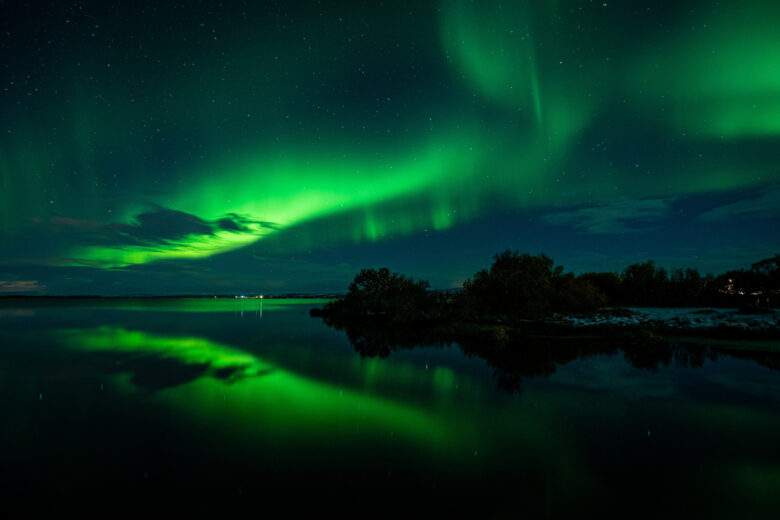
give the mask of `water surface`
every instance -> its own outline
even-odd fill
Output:
[[[0,301],[0,482],[3,498],[74,497],[93,493],[132,499],[199,497],[232,503],[249,500],[268,506],[295,494],[302,499],[286,503],[292,508],[319,500],[355,513],[358,502],[378,507],[423,507],[460,512],[473,508],[485,516],[559,516],[600,513],[657,516],[679,511],[714,517],[776,517],[780,503],[780,387],[776,344],[729,349],[685,345],[651,359],[623,350],[549,355],[541,365],[509,370],[451,345],[396,349],[386,357],[360,356],[344,334],[307,315],[313,300],[130,300]],[[538,363],[538,355],[522,362]]]

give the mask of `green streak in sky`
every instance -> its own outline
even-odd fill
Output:
[[[631,88],[640,105],[663,121],[674,125],[679,131],[708,137],[737,138],[756,136],[772,136],[780,134],[780,34],[778,27],[780,4],[773,2],[747,6],[741,3],[722,6],[678,28],[676,38],[654,47],[638,64],[634,72],[629,75]]]
[[[358,150],[339,152],[337,145],[328,151],[299,149],[223,161],[192,175],[196,180],[176,195],[158,202],[167,207],[194,214],[204,219],[216,220],[230,213],[239,214],[257,222],[271,223],[272,227],[257,225],[238,231],[219,230],[211,234],[193,234],[180,239],[145,245],[114,245],[82,247],[72,251],[66,264],[111,268],[168,259],[201,258],[229,251],[252,244],[264,236],[305,222],[352,210],[364,208],[367,214],[363,236],[374,241],[388,234],[409,232],[427,226],[443,230],[454,223],[449,206],[433,203],[421,220],[401,222],[391,231],[385,228],[392,225],[385,222],[381,232],[370,218],[371,207],[382,202],[425,192],[442,193],[438,200],[445,200],[448,186],[460,186],[462,181],[474,172],[480,158],[480,134],[454,135],[399,153],[393,149],[369,153]]]
[[[529,6],[523,1],[507,7],[508,13],[496,6],[455,1],[445,3],[442,30],[444,46],[457,68],[471,85],[491,99],[514,108],[524,109],[538,104],[538,70],[535,58],[536,51]],[[541,106],[537,106],[536,112],[541,113]]]
[[[432,19],[419,26],[383,27],[387,38],[343,49],[331,20],[303,20],[272,35],[244,25],[239,39],[220,39],[221,51],[210,55],[213,43],[160,43],[158,64],[135,63],[75,45],[51,75],[62,87],[3,105],[8,128],[0,137],[0,239],[24,262],[112,269],[167,260],[202,259],[254,245],[288,253],[346,242],[373,242],[415,233],[445,230],[494,211],[599,203],[616,199],[666,196],[745,187],[777,180],[769,139],[780,135],[780,3],[721,2],[718,8],[671,8],[668,13],[637,13],[607,5],[536,0],[509,2],[452,0],[443,2]],[[250,224],[179,236],[155,233],[122,236],[111,224],[141,228],[138,217],[152,207],[179,210],[212,224],[235,213]],[[631,131],[646,140],[645,129],[691,141],[681,146],[649,143],[656,156],[630,159],[610,143]],[[410,49],[397,48],[373,69],[408,70],[410,74],[390,72],[380,94],[364,92],[381,77],[370,67],[355,67],[379,58],[374,45],[406,40]],[[741,153],[741,140],[763,138],[762,156]],[[733,147],[714,154],[709,147],[714,137]],[[381,11],[368,8],[372,23],[383,23]],[[626,35],[625,27],[638,20],[637,35]],[[300,38],[320,40],[316,50]],[[168,64],[186,65],[186,74]],[[365,91],[352,92],[357,81]]]
[[[203,218],[216,219],[231,211],[283,227],[359,207],[364,207],[397,197],[406,196],[450,182],[473,172],[479,158],[479,135],[459,135],[453,134],[432,142],[420,144],[400,150],[394,149],[369,152],[362,150],[341,150],[339,145],[327,150],[311,150],[303,147],[285,152],[266,153],[236,161],[223,163],[208,169],[218,174],[200,176],[202,180],[165,203],[170,207],[195,213]]]
[[[64,263],[68,265],[76,265],[109,268],[115,268],[167,259],[196,259],[230,251],[249,245],[268,232],[268,228],[253,223],[246,229],[239,231],[218,230],[210,234],[191,234],[181,239],[171,240],[144,245],[94,246],[79,247],[72,251],[69,258]]]
[[[533,102],[534,111],[536,122],[541,125],[543,115],[541,93],[541,86],[540,86],[538,69],[535,62],[535,57],[531,72],[531,95]]]
[[[461,77],[472,87],[497,104],[521,115],[526,114],[527,123],[545,138],[552,151],[560,153],[571,139],[589,123],[594,108],[594,98],[586,93],[603,71],[582,57],[583,64],[572,71],[569,64],[561,61],[562,45],[548,29],[558,19],[557,6],[543,2],[522,2],[506,3],[452,1],[444,3],[441,27],[442,42],[447,55]]]

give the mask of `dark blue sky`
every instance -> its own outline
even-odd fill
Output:
[[[550,1],[502,2],[456,0],[447,2],[232,2],[218,3],[0,2],[5,14],[0,22],[0,293],[135,294],[338,291],[362,267],[384,265],[444,287],[455,287],[504,248],[546,253],[572,271],[620,270],[631,262],[651,259],[668,268],[691,266],[710,273],[744,266],[777,253],[780,212],[780,7],[774,2],[630,2]]]

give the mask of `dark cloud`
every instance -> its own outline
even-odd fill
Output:
[[[578,230],[596,234],[605,234],[622,233],[644,229],[648,226],[667,217],[672,209],[674,198],[654,198],[648,199],[621,200],[605,204],[580,207],[573,209],[551,213],[543,216],[543,220],[548,224],[570,226]]]
[[[711,209],[703,213],[698,217],[705,222],[714,222],[737,218],[741,219],[750,218],[777,218],[780,214],[780,185],[771,185],[745,194],[740,199]]]
[[[236,233],[250,232],[258,227],[275,228],[275,223],[255,220],[235,213],[231,213],[217,220],[205,220],[193,214],[162,207],[149,211],[137,215],[133,224],[108,224],[97,230],[95,234],[98,239],[92,242],[102,245],[144,245],[163,244],[183,239],[195,235],[212,235],[219,231],[226,231]]]
[[[83,266],[91,265],[87,260],[71,257],[73,249],[83,246],[164,248],[169,245],[192,238],[213,236],[218,233],[257,233],[260,228],[275,230],[280,228],[276,223],[253,219],[232,212],[218,219],[208,220],[187,212],[156,206],[135,215],[130,223],[113,223],[64,215],[32,219],[7,240],[0,240],[0,266],[40,265],[49,267],[77,263]],[[102,267],[100,262],[94,262],[94,268]]]
[[[192,214],[164,208],[160,208],[154,211],[142,213],[135,217],[136,223],[132,224],[119,224],[111,225],[108,229],[123,237],[142,242],[150,242],[180,239],[190,235],[205,235],[212,234],[214,230],[214,224],[204,220]]]
[[[258,226],[270,229],[279,229],[278,225],[271,222],[256,220],[234,213],[231,213],[215,222],[221,229],[234,232],[242,232],[249,231],[251,227]]]

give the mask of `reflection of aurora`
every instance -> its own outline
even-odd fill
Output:
[[[86,88],[55,126],[67,129],[42,153],[38,146],[41,130],[25,119],[0,140],[0,227],[5,233],[52,210],[52,204],[64,204],[51,215],[79,216],[78,226],[109,218],[113,223],[132,224],[150,204],[187,213],[212,223],[232,213],[246,219],[243,226],[145,241],[106,241],[91,235],[48,256],[49,263],[113,268],[171,259],[199,259],[273,239],[286,251],[343,242],[375,241],[430,229],[445,230],[504,206],[510,209],[569,204],[597,203],[616,197],[650,197],[747,188],[776,179],[776,172],[762,160],[753,160],[738,146],[747,138],[772,139],[780,134],[780,79],[776,59],[780,46],[775,24],[780,11],[775,3],[764,2],[743,10],[738,2],[727,2],[716,10],[694,9],[681,20],[671,16],[663,33],[642,26],[640,37],[625,40],[623,24],[601,20],[607,10],[571,10],[556,2],[469,2],[457,0],[442,3],[432,53],[443,71],[432,83],[444,85],[449,97],[438,107],[408,100],[404,119],[373,122],[386,130],[381,138],[367,138],[358,129],[368,124],[345,109],[332,128],[298,113],[299,125],[291,134],[280,111],[308,104],[304,94],[278,87],[287,81],[257,81],[252,71],[278,67],[278,54],[295,57],[297,48],[268,56],[261,49],[247,48],[234,53],[236,83],[216,86],[236,100],[229,107],[203,101],[198,86],[187,81],[177,87],[182,99],[169,101],[165,109],[177,131],[211,132],[208,150],[182,152],[169,186],[156,176],[151,194],[144,174],[166,176],[143,163],[143,142],[126,143],[128,134],[144,134],[136,112],[156,113],[154,100],[141,109],[119,103],[110,110],[126,127],[105,119]],[[632,127],[661,127],[682,143],[646,167],[653,175],[637,175],[599,153],[586,154],[578,147],[590,131],[601,133],[605,124],[619,129],[628,120]],[[124,182],[140,182],[120,201],[101,191],[116,162],[129,164]],[[284,64],[284,71],[303,85],[315,64]],[[224,136],[209,127],[219,120],[232,120],[236,127]],[[122,85],[112,85],[112,99],[134,98]],[[52,164],[76,171],[79,175],[50,175]],[[341,71],[317,70],[317,75],[333,82]],[[264,85],[251,97],[240,89],[246,84]],[[264,114],[259,132],[248,112]],[[64,80],[78,86],[85,74]],[[276,139],[275,130],[286,130],[285,139]],[[715,142],[720,155],[708,154]],[[106,149],[121,155],[103,156]],[[619,116],[609,111],[622,106]]]
[[[329,299],[308,298],[304,299],[288,298],[266,298],[262,300],[255,298],[191,298],[175,297],[173,298],[156,298],[152,299],[142,298],[137,299],[131,298],[104,301],[98,300],[91,302],[97,308],[107,308],[124,311],[186,313],[228,314],[235,313],[258,313],[262,311],[272,311],[288,308],[292,305],[304,304],[309,305],[324,305]]]
[[[66,345],[76,350],[125,356],[130,359],[146,356],[156,360],[174,360],[185,366],[204,366],[203,376],[187,384],[171,387],[159,392],[159,399],[177,408],[211,420],[227,421],[234,425],[262,430],[262,436],[282,436],[277,439],[309,435],[318,429],[317,434],[347,435],[392,432],[402,438],[434,444],[452,442],[456,436],[446,424],[432,415],[409,406],[309,379],[267,362],[249,353],[198,337],[169,337],[115,327],[100,327],[93,329],[66,330],[59,333]]]
[[[56,336],[70,349],[97,355],[119,356],[119,366],[134,367],[131,361],[146,357],[151,364],[173,359],[182,365],[204,367],[201,377],[151,393],[143,392],[143,397],[165,406],[192,424],[193,431],[206,432],[241,448],[246,457],[273,446],[293,450],[292,458],[308,452],[313,457],[337,457],[340,464],[351,464],[353,458],[360,458],[360,446],[366,446],[370,458],[382,457],[382,444],[392,451],[407,446],[414,452],[415,462],[400,460],[392,463],[417,465],[426,459],[444,464],[448,471],[480,471],[483,466],[505,459],[507,446],[517,451],[523,472],[551,470],[566,484],[566,496],[586,493],[591,485],[571,441],[559,437],[560,433],[551,428],[555,408],[507,409],[485,420],[481,407],[465,398],[470,392],[453,395],[459,385],[452,370],[440,366],[431,371],[409,364],[392,364],[372,358],[357,368],[364,372],[363,390],[318,381],[294,373],[250,353],[199,337],[166,336],[109,326],[90,329],[70,329],[57,332]],[[400,395],[417,394],[426,383],[431,385],[433,401],[426,404],[406,402],[376,395],[381,387],[401,391]],[[130,396],[138,396],[138,388],[133,379],[121,374],[112,378],[117,389]],[[491,425],[495,423],[506,426],[496,432]]]
[[[447,467],[479,472],[500,462],[501,467],[513,466],[524,473],[542,471],[556,500],[565,501],[579,497],[612,497],[614,484],[588,463],[593,449],[613,451],[616,438],[618,449],[628,450],[628,461],[644,461],[630,450],[642,453],[658,444],[682,442],[684,459],[698,462],[677,474],[681,482],[694,478],[708,490],[717,490],[765,505],[776,504],[778,469],[772,449],[779,419],[767,403],[750,406],[722,403],[719,396],[742,390],[764,396],[768,386],[745,387],[744,377],[732,372],[707,376],[716,389],[711,401],[706,394],[691,399],[673,371],[645,372],[627,368],[621,358],[606,357],[572,371],[563,371],[552,376],[553,386],[528,386],[523,398],[485,406],[477,386],[462,392],[469,384],[465,375],[440,366],[429,371],[413,364],[374,359],[354,361],[363,374],[366,392],[301,376],[248,352],[200,337],[166,336],[114,327],[58,331],[55,335],[71,349],[97,356],[104,353],[128,360],[146,356],[152,360],[175,360],[183,365],[207,365],[206,373],[195,380],[142,396],[178,414],[199,436],[206,432],[240,451],[247,460],[272,446],[284,458],[316,453],[320,457],[330,456],[346,465],[360,457],[360,447],[368,443],[375,454],[391,443],[397,451],[400,442],[413,448],[416,464],[426,464],[428,454]],[[417,394],[426,381],[436,393],[416,405],[375,395],[390,388],[400,395]],[[711,442],[734,446],[751,445],[758,462],[738,450],[712,457]],[[137,388],[126,377],[116,376],[112,381],[131,398],[140,397]],[[659,462],[677,468],[680,461],[674,458]],[[642,494],[629,486],[626,491]]]

